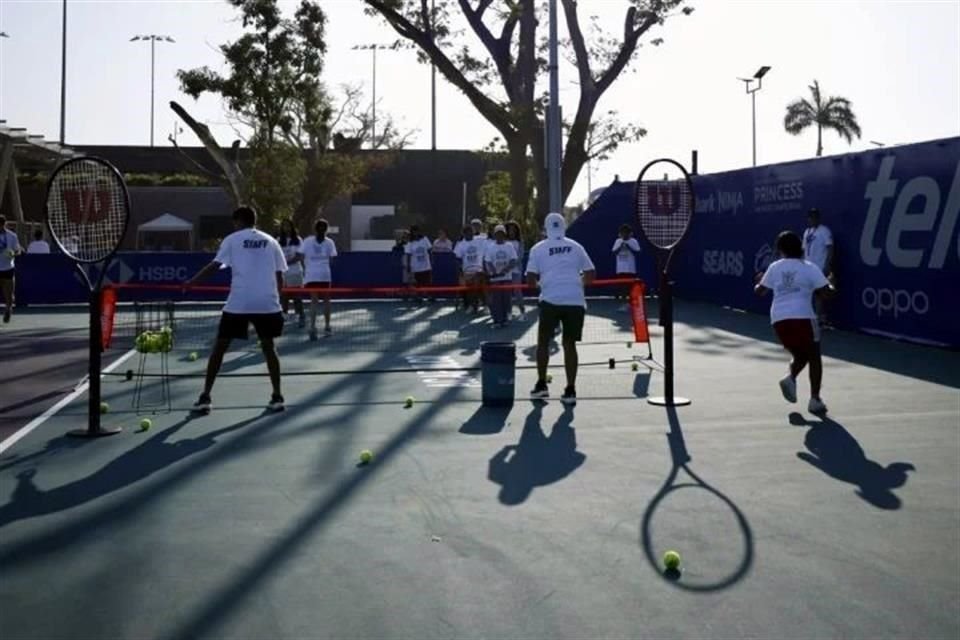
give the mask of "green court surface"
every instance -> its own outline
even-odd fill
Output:
[[[353,341],[347,324],[315,343],[295,329],[280,342],[287,411],[267,415],[268,381],[261,356],[252,343],[240,344],[228,357],[210,416],[192,417],[187,412],[201,385],[198,377],[170,377],[172,411],[133,409],[134,382],[121,375],[138,364],[131,354],[104,381],[105,425],[125,428],[120,435],[96,440],[69,439],[63,433],[86,424],[85,395],[80,395],[0,454],[0,636],[3,640],[80,638],[958,638],[960,626],[960,354],[833,331],[824,336],[826,420],[806,413],[807,381],[800,381],[801,404],[787,405],[776,386],[787,361],[764,318],[687,302],[677,305],[677,390],[694,404],[669,412],[644,400],[662,392],[662,374],[654,367],[630,365],[647,347],[627,344],[619,309],[612,301],[593,310],[596,338],[583,346],[576,408],[560,405],[564,376],[559,353],[553,354],[551,400],[541,404],[522,399],[535,382],[530,349],[534,316],[497,333],[478,325],[453,335],[406,319],[402,329]],[[488,336],[518,343],[515,405],[503,410],[481,407],[478,340]],[[190,376],[202,372],[209,337],[199,328],[169,356],[171,374]],[[16,321],[70,325],[82,316],[33,311]],[[680,575],[664,575],[659,558],[670,548],[683,556]],[[157,399],[160,378],[147,377],[144,400]],[[371,465],[357,465],[363,448],[375,453]],[[661,352],[661,330],[652,326],[654,354]],[[121,339],[104,363],[126,355]],[[136,429],[145,415],[154,422],[146,433]],[[151,355],[145,371],[156,371],[160,356]]]

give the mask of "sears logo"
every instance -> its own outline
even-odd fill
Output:
[[[702,269],[704,274],[717,275],[740,276],[743,274],[743,253],[739,251],[707,250],[703,255]]]
[[[949,252],[953,251],[960,258],[960,235],[956,231],[958,215],[960,211],[960,162],[958,162],[948,194],[941,209],[942,193],[936,181],[928,176],[915,177],[898,188],[900,182],[891,178],[895,162],[895,156],[886,156],[881,162],[876,179],[867,184],[864,198],[870,202],[860,240],[860,253],[863,264],[876,267],[884,253],[893,267],[912,269],[924,266],[931,269],[942,269]],[[885,237],[877,237],[877,231],[885,200],[896,198],[891,211]],[[917,234],[925,235],[924,248],[916,247]],[[913,247],[904,247],[905,234],[909,238],[913,238]]]
[[[180,282],[188,279],[190,274],[187,268],[183,266],[178,267],[170,266],[155,266],[151,267],[140,267],[138,278],[140,282],[170,282],[168,281]]]
[[[772,246],[769,244],[765,244],[755,253],[754,264],[754,272],[765,272],[769,266],[775,259],[775,255]]]
[[[861,301],[864,307],[875,312],[878,317],[891,316],[896,319],[901,315],[911,314],[924,315],[929,311],[930,303],[928,296],[922,291],[909,291],[900,289],[878,288],[868,287],[862,290]]]

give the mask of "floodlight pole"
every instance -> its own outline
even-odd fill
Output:
[[[65,107],[66,103],[65,94],[66,81],[67,47],[67,0],[63,0],[62,5],[62,52],[61,75],[60,110],[60,144],[65,145]]]
[[[163,35],[149,34],[150,35],[135,36],[130,39],[131,42],[138,41],[150,41],[151,51],[151,64],[150,81],[151,85],[150,104],[150,146],[153,147],[154,143],[155,128],[154,123],[155,97],[155,45],[157,41],[163,41],[172,43],[176,41],[171,37],[167,35]]]
[[[752,78],[739,78],[745,85],[746,93],[751,96],[752,106],[752,163],[755,168],[757,163],[756,140],[756,94],[762,87],[762,79],[771,68],[768,66],[761,66]],[[751,84],[756,80],[756,86],[751,88]]]
[[[549,87],[550,95],[547,116],[547,164],[549,183],[549,204],[550,212],[556,212],[562,215],[561,158],[561,130],[559,96],[557,4],[556,0],[549,0]]]

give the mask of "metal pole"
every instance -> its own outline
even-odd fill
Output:
[[[372,125],[371,148],[376,148],[376,59],[377,45],[374,45],[372,50],[373,52],[373,93],[372,116]]]
[[[155,83],[155,48],[156,36],[151,36],[151,83],[150,106],[150,146],[154,147],[154,125]]]
[[[431,148],[434,152],[436,149],[436,87],[436,65],[432,63],[431,68]],[[433,33],[435,6],[435,0],[431,0],[431,38],[433,38]]]
[[[65,144],[65,106],[66,102],[65,95],[67,52],[66,54],[67,39],[67,0],[63,0],[62,5],[62,53],[61,76],[60,117],[60,145]]]
[[[549,79],[550,100],[548,110],[548,155],[549,203],[550,211],[562,213],[560,150],[561,132],[559,110],[558,46],[557,21],[557,0],[549,0]]]
[[[752,113],[753,145],[753,166],[756,167],[756,103],[755,99],[756,93],[756,89],[751,93],[752,101]]]

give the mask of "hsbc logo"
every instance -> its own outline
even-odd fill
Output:
[[[715,275],[742,276],[743,272],[743,253],[740,251],[706,250],[703,255],[702,271],[706,274]]]
[[[900,186],[900,181],[891,178],[896,158],[891,155],[882,160],[875,180],[866,184],[865,199],[870,202],[860,241],[860,253],[863,264],[876,267],[884,253],[892,266],[911,270],[924,266],[930,269],[942,269],[950,251],[960,258],[960,239],[956,230],[960,206],[960,161],[957,166],[948,194],[941,208],[942,193],[936,181],[929,176],[918,176]],[[886,200],[895,198],[885,236],[877,237],[878,225]],[[905,234],[925,234],[927,241],[924,249],[903,242]]]
[[[151,267],[140,267],[138,275],[138,280],[142,282],[181,282],[187,279],[190,274],[186,267],[160,266],[155,266]]]

